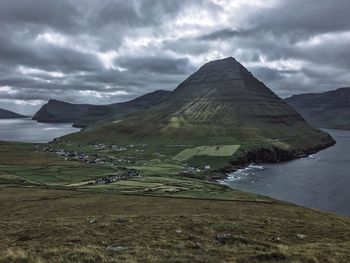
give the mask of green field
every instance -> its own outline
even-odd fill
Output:
[[[233,199],[247,199],[248,196],[240,191],[232,190],[227,187],[213,183],[186,177],[180,176],[179,172],[184,168],[176,162],[167,158],[167,154],[172,154],[177,151],[179,147],[164,147],[163,154],[154,155],[153,149],[148,149],[142,154],[143,158],[139,159],[134,163],[121,163],[128,168],[136,169],[141,173],[141,177],[132,178],[105,185],[88,185],[87,183],[93,179],[106,176],[114,175],[118,173],[108,166],[93,164],[86,164],[81,162],[66,160],[62,157],[57,156],[53,153],[40,151],[41,148],[32,144],[20,143],[0,143],[0,177],[0,184],[16,183],[52,186],[70,186],[79,190],[97,193],[136,194],[148,195],[177,196],[198,198]],[[116,157],[129,155],[134,156],[139,153],[133,148],[121,153],[111,152],[107,150],[99,150],[95,152],[113,155]],[[75,151],[81,147],[74,144],[68,144],[67,149]],[[253,200],[263,198],[256,195],[250,195],[249,198]],[[83,146],[82,148],[93,152],[93,147]],[[208,147],[202,149],[207,151],[216,149]],[[227,150],[226,147],[220,147],[221,151]],[[160,158],[154,159],[155,156]]]
[[[185,161],[197,155],[200,156],[211,156],[226,157],[231,156],[239,149],[240,145],[214,145],[212,146],[199,146],[194,148],[186,149],[181,152],[172,158],[175,160],[180,161]]]

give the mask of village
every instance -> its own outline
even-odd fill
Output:
[[[97,184],[95,185],[109,184],[117,181],[129,179],[133,177],[140,177],[141,175],[138,170],[119,165],[122,163],[134,163],[137,157],[130,157],[126,156],[120,157],[114,157],[103,155],[96,153],[89,153],[69,151],[58,147],[54,145],[47,145],[41,148],[44,151],[52,152],[66,160],[73,161],[83,162],[89,164],[101,165],[110,167],[115,171],[120,173],[113,175],[96,178],[92,183],[90,180],[89,184]],[[122,147],[115,145],[111,145],[110,148],[114,151],[122,152],[127,150],[127,147]],[[94,145],[95,149],[100,150],[108,147],[104,144],[98,143]]]
[[[60,145],[52,144],[48,144],[42,147],[41,150],[51,152],[65,159],[65,160],[82,162],[88,164],[108,166],[114,170],[121,172],[116,175],[106,176],[98,178],[93,182],[89,183],[98,185],[105,184],[110,184],[117,181],[123,180],[127,180],[133,177],[141,177],[141,171],[125,166],[136,164],[136,162],[143,159],[137,155],[133,156],[127,155],[117,156],[103,155],[96,152],[107,150],[118,153],[125,152],[132,149],[136,153],[143,153],[148,146],[147,144],[135,145],[131,144],[127,145],[109,145],[97,142],[87,145],[78,145],[79,149],[85,146],[93,146],[93,152],[85,152],[69,151],[58,146]],[[187,177],[191,177],[199,173],[203,170],[210,170],[210,165],[207,165],[201,169],[185,162],[179,164],[183,167],[179,170],[179,174]],[[155,155],[162,156],[158,151]]]

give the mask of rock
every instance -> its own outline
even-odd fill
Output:
[[[180,229],[176,229],[175,232],[178,233],[182,233],[182,230]]]
[[[120,246],[110,245],[106,247],[106,250],[109,251],[114,252],[118,252],[123,251],[127,249],[125,246]]]
[[[225,234],[217,234],[215,238],[218,244],[223,245],[227,243],[232,239],[232,235],[227,233],[223,233]]]
[[[90,224],[96,224],[97,222],[98,221],[94,218],[91,218],[86,221]]]
[[[28,241],[33,239],[31,236],[27,235],[22,235],[16,239],[18,240],[16,241]]]
[[[277,243],[281,243],[281,241],[282,241],[280,237],[273,237],[271,240],[271,242]]]
[[[300,239],[304,240],[306,236],[307,235],[301,234],[298,233],[296,236]]]
[[[222,234],[220,234],[216,235],[216,240],[219,245],[232,244],[232,243],[241,244],[254,244],[255,242],[255,241],[245,237],[238,235],[233,235],[226,233]]]
[[[195,249],[200,249],[201,247],[201,243],[197,241],[195,242],[189,242],[191,243],[187,246],[190,248]]]
[[[121,218],[117,218],[116,222],[119,223],[126,223],[130,222],[130,221],[124,218],[119,217]]]

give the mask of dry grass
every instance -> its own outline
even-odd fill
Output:
[[[18,188],[2,187],[0,191],[0,240],[0,262],[350,262],[350,219],[326,213],[311,210],[284,203],[252,203],[225,201],[193,200],[174,198],[93,194],[72,191],[36,188]],[[220,245],[216,239],[216,235],[229,234],[230,238]],[[298,235],[304,235],[301,239]]]

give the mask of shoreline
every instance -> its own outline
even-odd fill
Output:
[[[258,165],[264,163],[280,163],[289,161],[308,157],[321,151],[333,146],[337,143],[331,136],[331,140],[328,143],[322,144],[312,148],[299,151],[290,150],[290,151],[285,150],[275,147],[265,148],[267,147],[262,147],[254,149],[251,151],[245,151],[242,156],[237,157],[230,161],[230,166],[214,171],[207,176],[207,180],[212,181],[219,181],[228,179],[229,174],[248,167],[253,164]]]

